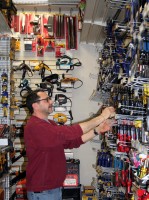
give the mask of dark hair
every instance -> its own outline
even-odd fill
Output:
[[[36,94],[40,92],[45,92],[45,90],[41,89],[37,89],[32,91],[27,95],[26,100],[26,105],[32,115],[33,111],[33,109],[32,104],[35,103],[40,97]]]

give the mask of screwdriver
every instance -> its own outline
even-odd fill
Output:
[[[130,177],[131,170],[130,169],[130,164],[129,167],[129,178],[127,182],[127,193],[129,194],[131,191],[132,181]]]
[[[126,187],[126,176],[125,165],[123,161],[123,169],[121,170],[121,174],[122,178],[121,181],[121,185],[124,187]]]

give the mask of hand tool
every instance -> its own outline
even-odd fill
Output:
[[[47,24],[44,24],[44,27],[47,28],[49,36],[53,37],[54,33],[53,32],[53,16],[52,15],[48,17],[48,21]]]
[[[149,131],[149,97],[147,97],[147,115],[146,119],[147,131]]]
[[[25,32],[25,16],[26,18],[25,14],[22,14],[21,17],[22,22],[21,27],[21,28],[20,32],[23,33]]]
[[[118,169],[115,173],[115,186],[118,187],[120,186],[119,176],[119,172]]]
[[[130,165],[129,163],[129,168],[128,177],[129,175],[127,182],[127,192],[128,194],[131,193],[132,180],[131,179],[131,170]]]
[[[41,31],[40,25],[41,21],[41,16],[39,15],[35,15],[34,18],[34,20],[29,23],[32,25],[33,25],[33,31],[35,35],[39,35]]]
[[[66,17],[66,21],[67,27],[66,25],[67,30],[66,34],[67,32],[66,43],[68,43],[68,49],[71,49],[71,40],[70,29],[71,31],[70,22],[70,17]]]

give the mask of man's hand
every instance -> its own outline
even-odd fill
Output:
[[[109,118],[111,118],[115,116],[115,109],[112,107],[107,107],[102,111],[101,116],[102,114],[103,118],[105,118],[105,120]]]
[[[106,132],[112,129],[112,127],[116,122],[116,121],[112,119],[108,119],[106,120],[97,127],[96,128],[97,132],[102,133]]]

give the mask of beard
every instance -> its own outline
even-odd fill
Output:
[[[53,106],[49,106],[48,113],[49,114],[51,114],[53,111]]]

